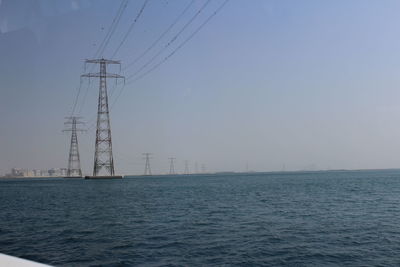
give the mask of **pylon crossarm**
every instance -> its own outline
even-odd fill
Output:
[[[92,77],[99,78],[113,78],[117,79],[119,78],[124,79],[124,83],[125,82],[125,78],[122,76],[117,74],[107,73],[104,74],[100,73],[87,73],[82,75],[81,76],[81,77],[90,78],[94,78]]]
[[[98,64],[102,63],[107,64],[121,64],[120,61],[115,60],[103,59],[86,59],[85,62],[85,64],[89,63]]]

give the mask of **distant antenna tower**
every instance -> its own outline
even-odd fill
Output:
[[[71,116],[72,117],[68,117],[64,118],[67,120],[64,124],[65,126],[69,126],[70,127],[62,131],[65,132],[71,132],[71,137],[69,155],[68,160],[67,177],[82,177],[82,172],[80,162],[80,158],[78,145],[78,141],[77,132],[82,132],[85,130],[81,129],[77,129],[77,124],[82,124],[84,123],[78,120],[82,118],[81,117]]]
[[[144,159],[146,160],[145,165],[144,175],[152,175],[150,165],[150,156],[153,154],[149,153],[143,153],[144,157],[145,155]]]
[[[206,168],[205,164],[201,164],[201,169],[202,173],[206,173]]]
[[[117,74],[107,73],[106,66],[110,64],[120,64],[119,61],[103,59],[91,59],[85,61],[85,66],[89,63],[100,65],[100,73],[89,73],[81,75],[81,77],[86,77],[90,79],[92,77],[99,78],[99,92],[98,103],[97,122],[96,137],[94,161],[93,176],[100,176],[105,175],[114,176],[114,165],[112,149],[111,130],[109,113],[107,89],[107,78],[125,78]]]
[[[177,158],[171,157],[169,158],[170,162],[170,169],[169,173],[170,175],[174,175],[175,173],[174,164],[174,160]]]
[[[195,165],[195,173],[198,173],[199,171],[198,167],[198,163],[196,160]]]
[[[188,160],[185,160],[185,167],[184,174],[189,174],[189,164]]]

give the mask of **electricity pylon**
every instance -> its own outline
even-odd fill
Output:
[[[170,162],[170,169],[169,173],[170,175],[174,175],[175,173],[174,164],[174,160],[177,158],[171,157],[169,158]]]
[[[80,157],[79,152],[77,132],[82,132],[86,130],[81,129],[77,129],[77,124],[85,124],[82,122],[78,120],[82,118],[81,117],[71,116],[72,117],[68,117],[64,118],[67,120],[64,124],[65,126],[69,126],[71,128],[64,129],[63,132],[71,132],[71,137],[69,155],[68,160],[67,177],[82,177],[82,172],[80,162]]]
[[[206,168],[205,164],[201,164],[201,169],[202,173],[206,173]]]
[[[80,76],[83,77],[90,78],[92,77],[99,78],[99,92],[98,103],[97,122],[96,137],[94,161],[93,176],[114,176],[115,171],[113,158],[112,147],[111,131],[107,90],[107,78],[112,78],[116,79],[121,78],[125,79],[124,77],[117,74],[107,73],[106,68],[109,64],[120,64],[119,61],[103,59],[91,59],[85,61],[85,66],[89,63],[100,65],[100,73],[87,73]]]
[[[184,174],[187,174],[185,175],[189,174],[189,167],[188,160],[185,160],[185,167]]]
[[[143,153],[142,155],[146,156],[143,158],[146,160],[145,165],[144,175],[152,175],[150,165],[150,155],[153,155],[150,153]]]

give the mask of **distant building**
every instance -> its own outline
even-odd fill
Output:
[[[66,176],[67,172],[67,168],[52,168],[48,170],[33,169],[33,170],[18,168],[12,168],[10,173],[6,174],[5,177],[62,177]]]
[[[34,172],[31,170],[24,170],[23,172],[23,176],[26,177],[34,177]]]
[[[15,177],[23,177],[24,175],[23,169],[16,168],[12,168],[11,171],[10,176]]]
[[[67,168],[61,168],[60,171],[60,175],[64,177],[67,176]]]
[[[48,176],[53,177],[57,177],[66,176],[67,170],[66,168],[53,168],[49,170],[48,171]]]
[[[57,176],[56,173],[56,169],[52,168],[53,169],[48,170],[48,174],[50,177]]]

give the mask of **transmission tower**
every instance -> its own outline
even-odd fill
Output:
[[[72,117],[68,117],[64,118],[67,120],[64,124],[64,125],[70,127],[62,131],[65,132],[71,132],[71,137],[69,155],[68,160],[67,177],[82,177],[82,172],[80,162],[80,158],[78,145],[78,141],[77,132],[82,132],[85,130],[81,129],[77,129],[77,124],[82,124],[84,123],[78,120],[82,117],[70,116]]]
[[[149,153],[143,153],[142,155],[146,156],[143,158],[146,160],[145,165],[144,175],[152,175],[150,165],[150,156],[153,154]]]
[[[187,174],[185,175],[189,174],[189,164],[188,160],[185,160],[185,167],[184,174]]]
[[[169,158],[170,162],[170,169],[169,173],[170,175],[174,175],[175,173],[174,164],[174,160],[177,158],[171,157]]]
[[[198,163],[196,160],[195,165],[195,172],[196,174],[199,173],[198,167]]]
[[[201,169],[202,173],[206,173],[206,168],[205,164],[201,164]]]
[[[114,176],[114,165],[112,149],[111,128],[108,104],[107,85],[107,78],[125,78],[117,74],[107,73],[106,68],[109,64],[120,64],[119,61],[103,59],[93,59],[85,61],[85,67],[87,63],[99,64],[100,68],[100,73],[87,73],[80,76],[90,78],[92,77],[99,78],[99,92],[98,103],[97,122],[96,137],[94,161],[93,176]]]

